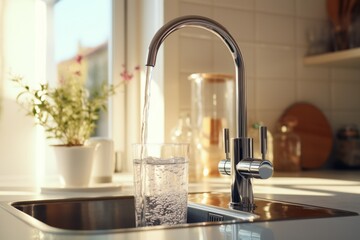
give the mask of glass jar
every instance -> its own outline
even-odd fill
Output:
[[[300,160],[301,154],[301,144],[300,137],[293,131],[293,127],[296,125],[296,121],[285,121],[280,123],[276,133],[274,134],[273,151],[274,157],[273,161],[274,171],[279,171],[290,172],[301,171],[301,164]]]
[[[218,162],[225,157],[223,146],[223,128],[229,128],[231,133],[235,133],[235,107],[234,100],[235,96],[234,77],[231,75],[203,73],[191,74],[189,78],[191,82],[191,100],[192,104],[191,115],[192,128],[193,132],[194,155],[193,157],[195,162],[202,162],[198,173],[203,177],[215,177],[220,176],[218,169]]]
[[[337,168],[360,168],[360,131],[356,125],[346,125],[338,130],[336,137],[336,145],[335,166]]]

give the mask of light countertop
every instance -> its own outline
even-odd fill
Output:
[[[263,239],[267,240],[276,239],[357,239],[360,235],[360,216],[342,217],[315,219],[280,221],[232,224],[169,229],[164,229],[123,233],[93,234],[81,234],[74,232],[64,234],[44,232],[20,220],[2,208],[0,208],[0,239],[63,239],[70,239],[74,240],[81,239],[189,239]],[[271,179],[254,181],[254,191],[255,197],[265,198],[345,210],[360,213],[360,171],[311,171],[292,174],[276,174]],[[1,178],[0,193],[0,202],[40,199],[49,199],[79,197],[89,197],[132,194],[131,181],[131,176],[121,174],[114,177],[116,183],[124,186],[121,191],[69,192],[42,194],[37,190],[18,183],[7,183]],[[191,184],[189,188],[190,192],[205,191],[229,192],[229,178],[220,178],[218,179],[209,179],[201,183]]]

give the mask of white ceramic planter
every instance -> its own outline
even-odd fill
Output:
[[[99,137],[94,137],[89,139],[86,143],[86,145],[95,146],[97,147],[94,158],[94,163],[92,173],[92,180],[97,183],[107,183],[112,182],[112,179],[115,167],[114,144],[112,139]]]
[[[55,154],[58,171],[60,178],[61,184],[65,187],[87,187],[90,182],[91,174],[93,163],[95,148],[97,146],[74,146],[70,147],[66,146],[53,146]]]

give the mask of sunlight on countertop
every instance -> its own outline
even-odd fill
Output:
[[[267,194],[290,195],[322,196],[332,196],[335,194],[341,193],[360,194],[360,184],[358,181],[335,179],[326,178],[304,177],[297,176],[295,177],[276,177],[276,176],[269,179],[264,180],[258,179],[254,179],[253,184],[255,194]],[[223,192],[227,192],[230,190],[226,187],[230,185],[230,179],[225,177],[221,177],[219,178],[213,178],[204,180],[207,184],[215,186],[217,191]]]
[[[308,176],[302,174],[294,176],[273,176],[272,178],[264,180],[258,179],[254,179],[253,184],[253,189],[255,194],[273,195],[314,196],[332,196],[343,193],[346,194],[360,194],[360,183],[358,179],[344,178],[340,174],[337,179],[332,179],[326,172],[324,175]],[[191,182],[189,184],[189,192],[230,192],[231,181],[230,177],[219,177],[217,178],[207,178],[195,183]],[[36,193],[40,193],[39,189],[30,186],[25,182],[21,181],[25,179],[18,179],[1,177],[0,191],[0,195],[4,196],[9,195],[30,195]],[[133,177],[131,173],[116,173],[113,178],[113,182],[121,185],[121,190],[131,193],[133,190]]]

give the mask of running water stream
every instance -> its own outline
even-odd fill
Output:
[[[145,224],[145,213],[146,211],[144,202],[146,189],[145,190],[146,182],[145,184],[146,174],[146,168],[144,160],[145,158],[145,151],[144,153],[145,147],[143,146],[147,143],[148,125],[148,119],[150,103],[151,89],[151,82],[153,67],[151,66],[147,66],[146,69],[146,77],[145,88],[144,101],[142,117],[141,126],[140,138],[140,142],[142,146],[141,148],[140,169],[140,178],[139,191],[141,196],[140,203],[140,213],[141,213],[139,226],[144,226]]]
[[[145,88],[144,101],[142,118],[141,127],[141,137],[140,142],[141,144],[145,144],[147,143],[148,125],[147,127],[148,118],[150,103],[151,87],[151,83],[153,67],[151,66],[147,66],[146,69],[146,79]],[[140,155],[143,157],[143,154]]]

